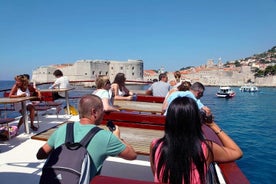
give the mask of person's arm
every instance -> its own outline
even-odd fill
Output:
[[[151,169],[154,176],[155,174],[155,169],[156,171],[155,166],[153,161],[153,157],[152,153],[153,155],[152,151],[153,147],[153,143],[151,143],[150,146],[150,153],[149,158],[150,156],[150,161]]]
[[[118,84],[114,83],[111,85],[111,89],[114,95],[114,97],[117,96],[119,96],[119,88]]]
[[[166,99],[163,101],[162,108],[162,113],[163,115],[166,111],[168,106],[168,103]]]
[[[114,88],[110,88],[109,93],[110,97],[110,101],[113,105],[114,104],[114,100],[115,96]]]
[[[53,84],[49,87],[49,89],[53,89],[57,86],[55,83]]]
[[[152,90],[146,90],[145,94],[148,95],[153,95]]]
[[[137,158],[137,155],[135,151],[131,145],[124,140],[120,138],[120,131],[118,126],[116,125],[115,124],[116,128],[113,132],[114,135],[119,139],[126,145],[126,147],[118,156],[124,159],[131,160],[133,160]]]
[[[119,93],[119,85],[114,83],[115,84],[112,84],[111,88],[114,92],[114,99],[117,100],[132,100],[132,96],[125,96],[127,97],[123,96],[120,96]]]
[[[205,111],[206,115],[207,116],[211,116],[212,114],[211,109],[209,107],[205,106],[204,105],[201,109]]]
[[[151,95],[152,96],[153,95],[153,91],[152,84],[151,85],[145,92],[146,95]]]
[[[122,90],[124,91],[127,96],[132,96],[135,94],[133,92],[129,90],[126,86],[122,86]]]
[[[104,107],[104,111],[119,111],[119,109],[110,105],[109,103],[109,99],[107,98],[102,98],[103,106]]]
[[[25,92],[19,95],[16,94],[18,89],[18,88],[15,84],[12,88],[10,93],[9,94],[9,98],[13,98],[26,97],[27,96]]]
[[[171,89],[167,94],[165,97],[165,98],[162,105],[162,113],[163,115],[166,111],[168,107],[168,99],[171,94],[176,91],[178,90],[176,89]]]
[[[42,99],[41,98],[41,92],[40,91],[36,89],[37,94],[38,98]]]
[[[41,93],[38,89],[33,87],[33,85],[29,85],[28,87],[30,94],[30,96],[35,96],[39,98],[41,98]]]
[[[239,146],[216,124],[213,120],[213,122],[209,124],[205,124],[208,126],[216,133],[221,142],[222,142],[223,146],[217,144],[213,142],[213,143],[208,142],[211,147],[214,155],[214,160],[212,161],[221,162],[227,162],[234,161],[241,158],[243,155],[243,153]]]
[[[137,157],[137,155],[135,151],[131,145],[124,140],[123,139],[119,139],[126,145],[126,147],[118,156],[125,159],[130,160],[135,160]]]
[[[49,87],[49,89],[53,89],[58,87],[59,86],[61,82],[60,83],[60,78],[57,78],[53,84]]]
[[[11,98],[14,98],[18,96],[16,94],[17,90],[17,86],[15,85],[14,84],[9,94],[10,99]]]
[[[45,143],[38,151],[36,155],[37,159],[46,159],[52,150],[52,147],[49,146],[48,143]]]

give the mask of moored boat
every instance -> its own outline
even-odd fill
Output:
[[[241,92],[258,92],[259,90],[260,89],[256,86],[252,84],[246,84],[240,87],[240,89]]]
[[[236,93],[235,92],[230,86],[222,86],[224,87],[220,87],[216,94],[217,97],[222,98],[229,98],[234,97]]]

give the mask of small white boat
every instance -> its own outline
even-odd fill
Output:
[[[252,84],[248,84],[241,86],[240,89],[241,92],[258,92],[259,91],[258,87]]]
[[[234,92],[236,91],[232,90],[232,88],[228,86],[222,86],[224,87],[220,87],[216,94],[217,97],[222,98],[229,98],[234,97],[236,93]]]

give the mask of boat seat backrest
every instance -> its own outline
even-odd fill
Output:
[[[46,102],[50,101],[54,101],[53,95],[52,92],[41,92],[41,100],[44,101],[48,101]]]
[[[151,114],[140,114],[129,112],[106,112],[104,115],[103,121],[102,124],[105,124],[107,121],[112,120],[115,124],[120,126],[127,127],[141,128],[159,130],[164,130],[165,120],[165,116],[161,115]]]
[[[163,103],[163,102],[165,98],[163,97],[156,96],[142,95],[137,95],[137,97],[136,101],[146,102],[159,103]]]
[[[41,92],[41,101],[44,102],[49,106],[56,107],[62,105],[62,102],[56,102],[54,99],[52,92]]]
[[[9,97],[10,92],[6,91],[4,91],[3,96],[4,97]]]

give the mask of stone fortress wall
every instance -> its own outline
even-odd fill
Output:
[[[36,69],[32,73],[32,80],[38,83],[51,82],[55,80],[53,73],[56,69],[60,69],[64,75],[68,77],[70,81],[76,81],[95,80],[98,75],[108,75],[111,81],[113,81],[117,73],[121,72],[126,75],[127,80],[138,80],[143,81],[143,72],[144,70],[143,65],[143,61],[141,60],[116,61],[110,60],[79,60],[72,64],[53,65],[47,66],[42,66]]]

